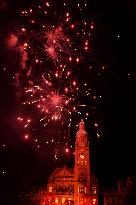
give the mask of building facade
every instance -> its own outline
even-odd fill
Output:
[[[113,190],[109,190],[103,191],[104,201],[103,200],[103,205],[136,205],[136,176],[130,176],[132,177],[128,177],[123,180],[118,180],[117,183],[117,189]]]
[[[69,168],[65,165],[61,168],[56,168],[50,176],[48,180],[47,187],[42,187],[39,191],[31,192],[21,195],[19,205],[78,205],[128,205],[130,201],[135,200],[135,194],[132,194],[136,188],[136,177],[131,178],[129,176],[125,182],[118,180],[117,187],[116,189],[108,190],[101,188],[100,192],[101,198],[98,198],[98,181],[94,174],[93,174],[91,169],[89,144],[88,135],[85,129],[83,119],[79,124],[79,129],[76,134],[75,147],[75,161],[74,168]]]
[[[54,171],[48,179],[47,188],[46,192],[42,190],[39,191],[38,196],[40,203],[39,205],[45,205],[50,204],[54,205],[54,204],[58,205],[65,204],[73,204],[77,205],[79,204],[98,205],[98,185],[96,177],[91,173],[90,167],[89,150],[89,146],[88,135],[85,129],[83,119],[79,124],[79,129],[77,133],[76,132],[75,153],[75,164],[73,169],[68,168],[65,166],[62,168],[58,168],[54,170]]]

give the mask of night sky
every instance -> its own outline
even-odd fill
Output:
[[[136,175],[135,156],[136,154],[135,147],[135,89],[134,82],[136,77],[135,72],[135,49],[133,44],[134,36],[134,21],[135,17],[134,10],[134,4],[129,5],[128,9],[119,1],[115,0],[109,1],[90,0],[86,1],[88,8],[88,16],[92,21],[93,18],[94,26],[93,50],[95,61],[101,68],[104,64],[105,69],[102,71],[96,67],[92,72],[88,81],[95,91],[96,96],[102,96],[101,102],[97,101],[95,104],[97,108],[97,112],[101,126],[100,129],[101,137],[97,138],[95,129],[92,125],[95,118],[92,111],[92,118],[86,122],[86,128],[90,136],[91,162],[93,170],[102,184],[102,185],[107,186],[120,177],[122,178],[129,175]],[[22,0],[6,1],[2,0],[0,3],[0,81],[0,182],[0,203],[8,205],[8,200],[16,204],[18,194],[22,191],[33,189],[33,187],[44,186],[49,175],[55,167],[62,166],[67,159],[67,166],[73,166],[73,148],[67,153],[63,154],[59,154],[59,159],[54,161],[54,145],[49,145],[45,143],[41,143],[39,149],[35,147],[31,140],[24,139],[24,130],[18,125],[16,120],[20,106],[16,89],[13,85],[12,78],[18,64],[18,58],[16,53],[8,50],[6,47],[5,39],[17,30],[18,26],[22,23],[19,14],[20,10],[28,8],[33,1],[29,1],[29,4]],[[38,135],[50,135],[50,130],[59,128],[52,125],[46,131],[45,128],[35,133]],[[125,39],[125,35],[127,32],[127,22],[128,24],[127,13],[130,17],[130,30],[132,34]],[[73,127],[70,132],[73,145],[76,131]],[[77,123],[81,119],[77,117]],[[40,125],[36,125],[38,130]],[[127,48],[129,43],[129,51]]]

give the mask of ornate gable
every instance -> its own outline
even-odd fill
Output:
[[[65,165],[63,168],[59,170],[59,171],[56,175],[55,177],[60,177],[58,176],[63,177],[72,177],[72,174],[73,176],[72,170],[68,169]]]
[[[51,175],[48,181],[48,183],[52,183],[53,182],[54,184],[55,180],[57,182],[61,181],[59,182],[64,181],[72,181],[74,180],[73,176],[74,178],[74,170],[66,167],[65,165],[63,168],[59,168],[55,169],[53,173]]]

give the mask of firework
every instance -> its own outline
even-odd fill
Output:
[[[61,126],[64,129],[61,135],[67,143],[68,139],[64,133],[69,133],[72,122],[76,128],[76,124],[81,117],[85,119],[90,119],[91,113],[95,106],[93,102],[98,98],[94,95],[94,91],[91,87],[91,83],[86,82],[86,78],[90,82],[90,78],[92,66],[92,55],[93,48],[91,47],[92,43],[92,35],[94,27],[94,23],[84,17],[83,13],[85,13],[87,5],[82,3],[80,4],[75,1],[75,3],[65,2],[62,1],[46,2],[41,1],[37,3],[35,2],[30,8],[21,11],[21,20],[22,24],[18,29],[17,35],[11,34],[7,41],[8,48],[17,48],[20,54],[20,65],[18,70],[15,74],[15,85],[21,89],[21,95],[23,111],[21,115],[17,118],[18,122],[22,124],[26,130],[26,132],[30,129],[36,129],[36,124],[32,121],[38,121],[38,127],[47,127],[51,123],[55,123],[60,122]],[[57,137],[56,142],[53,137],[51,143],[59,144],[59,133],[56,133]],[[98,124],[95,122],[94,126],[98,128]],[[54,156],[57,160],[57,151]],[[28,134],[24,136],[28,140]],[[68,147],[65,152],[69,152]],[[64,8],[60,11],[61,6]],[[31,116],[33,112],[35,116]],[[97,134],[98,138],[101,134]],[[38,142],[34,140],[36,144]]]
[[[77,87],[77,82],[74,80],[69,79],[68,76],[70,76],[70,72],[65,72],[60,74],[60,76],[55,70],[55,73],[52,73],[52,76],[48,73],[41,76],[38,83],[36,84],[30,81],[28,86],[25,90],[25,96],[27,100],[23,102],[23,106],[28,105],[38,110],[42,117],[40,118],[40,122],[44,122],[44,126],[48,124],[48,122],[53,121],[60,120],[63,125],[67,118],[69,122],[68,125],[69,127],[71,123],[71,117],[72,113],[76,113],[79,107],[84,106],[80,104],[80,99],[78,103],[78,101],[79,100],[81,95],[87,96],[88,93],[89,95],[89,89],[87,93],[87,89],[85,89],[83,94],[83,90],[80,90],[78,86]]]

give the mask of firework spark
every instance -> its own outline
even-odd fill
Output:
[[[92,42],[92,34],[94,27],[94,23],[87,19],[86,21],[82,13],[87,6],[86,4],[80,4],[76,2],[71,5],[71,3],[61,1],[57,1],[57,3],[40,1],[40,2],[32,4],[31,7],[25,10],[21,11],[21,20],[22,24],[18,29],[17,35],[13,34],[10,35],[7,41],[8,48],[13,49],[13,48],[18,49],[20,56],[19,70],[15,74],[16,86],[21,88],[21,97],[23,104],[24,117],[18,117],[17,120],[22,123],[25,129],[34,129],[31,125],[34,121],[30,111],[31,109],[35,114],[35,119],[38,120],[38,124],[46,126],[51,122],[56,123],[60,121],[63,126],[66,124],[66,133],[70,129],[72,122],[76,115],[79,116],[73,124],[77,123],[78,119],[81,118],[89,119],[92,111],[95,106],[93,103],[97,98],[90,86],[86,81],[86,77],[90,82],[90,74],[92,67],[91,62],[93,49],[90,46]],[[96,122],[95,122],[94,127],[100,128]],[[57,143],[58,145],[60,140],[57,135]],[[63,7],[64,12],[60,11],[60,7]],[[57,151],[54,156],[57,160]],[[73,14],[76,10],[77,17]],[[55,143],[54,137],[52,143]],[[63,137],[67,140],[67,137]],[[66,152],[68,152],[68,147]]]
[[[55,27],[57,28],[53,28],[52,31],[47,32],[46,35],[47,41],[45,45],[45,50],[46,48],[47,55],[53,59],[53,60],[61,62],[59,61],[63,60],[64,62],[64,56],[67,54],[70,47],[71,46],[69,42],[69,38],[66,37],[63,31],[62,27]]]

